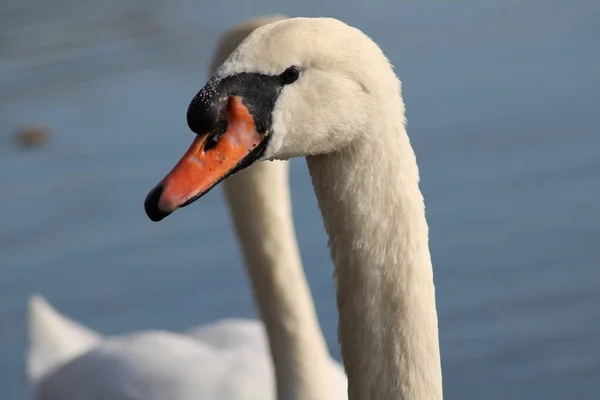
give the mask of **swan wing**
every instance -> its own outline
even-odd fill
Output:
[[[102,339],[101,335],[61,314],[56,310],[40,295],[34,295],[29,298],[28,311],[28,344],[26,365],[28,382],[33,384],[53,370],[88,351],[99,343]]]
[[[254,319],[229,318],[191,328],[184,333],[189,336],[204,343],[219,349],[230,349],[238,347],[242,347],[254,349],[258,352],[268,353],[269,351],[267,334],[264,325],[261,321]]]
[[[272,367],[267,353],[249,347],[239,346],[229,349],[217,348],[189,336],[160,331],[151,331],[114,337],[105,341],[95,348],[52,373],[37,386],[37,400],[77,400],[81,399],[94,400],[106,399],[119,400],[157,400],[238,399],[242,400],[275,399]]]

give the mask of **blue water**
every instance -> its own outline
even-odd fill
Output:
[[[170,169],[192,139],[183,116],[190,100],[203,83],[216,38],[231,25],[252,16],[276,12],[307,16],[335,16],[364,30],[382,46],[402,80],[411,138],[419,159],[431,233],[431,245],[436,281],[446,399],[596,399],[600,394],[600,158],[600,133],[596,124],[600,100],[599,3],[591,0],[475,2],[307,1],[286,4],[272,0],[243,3],[229,0],[204,5],[190,0],[103,2],[56,0],[27,6],[15,0],[0,4],[0,389],[2,399],[24,400],[25,306],[30,293],[42,293],[60,310],[104,334],[152,328],[179,330],[227,316],[256,316],[220,189],[157,225],[146,219],[142,204],[147,191]],[[333,354],[339,358],[331,265],[321,222],[304,161],[293,160],[291,174],[295,221],[303,257],[323,328]],[[12,142],[11,133],[18,124],[40,121],[53,131],[50,146],[32,151],[19,150]]]

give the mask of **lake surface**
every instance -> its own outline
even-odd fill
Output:
[[[265,13],[311,16],[334,16],[364,30],[380,44],[402,79],[410,135],[419,159],[431,233],[431,250],[435,269],[446,399],[597,399],[600,392],[600,138],[597,122],[600,100],[599,3],[595,1],[515,0],[500,2],[374,2],[311,1],[286,4],[270,0],[252,2],[222,1],[205,6],[192,0],[79,2],[64,0],[25,4],[14,0],[0,4],[0,386],[3,399],[25,400],[24,367],[26,301],[31,293],[41,293],[62,312],[106,335],[152,328],[179,330],[223,317],[256,315],[220,189],[213,191],[201,201],[157,225],[146,218],[142,203],[147,192],[172,166],[193,139],[184,119],[188,103],[206,79],[207,65],[219,35],[235,23]],[[291,174],[296,229],[319,316],[332,353],[339,359],[331,264],[322,225],[304,160],[293,160]],[[19,124],[39,121],[53,130],[50,146],[32,151],[19,150],[12,142],[12,132]]]

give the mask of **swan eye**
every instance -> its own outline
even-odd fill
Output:
[[[299,78],[300,70],[299,68],[295,66],[291,66],[286,69],[280,76],[281,81],[284,85],[293,83],[294,82]]]

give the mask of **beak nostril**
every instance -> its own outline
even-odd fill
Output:
[[[208,136],[204,146],[204,150],[207,151],[214,147],[222,136],[226,131],[228,126],[228,122],[226,120],[222,120],[217,122],[217,126]]]

